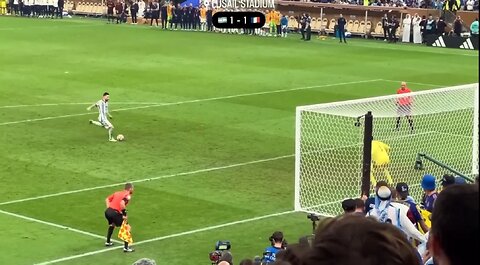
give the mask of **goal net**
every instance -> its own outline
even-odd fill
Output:
[[[371,110],[373,117],[373,139],[383,142],[390,146],[390,162],[388,168],[394,183],[405,182],[410,186],[410,193],[417,201],[421,199],[422,192],[420,184],[423,174],[433,174],[439,180],[448,171],[426,161],[422,170],[414,170],[417,153],[425,153],[466,175],[478,174],[478,83],[460,86],[423,91],[400,95],[394,95],[331,103],[297,107],[296,114],[295,187],[295,210],[300,211],[313,212],[321,215],[332,216],[342,212],[340,202],[346,198],[356,198],[360,196],[362,170],[364,125],[356,123],[359,117]],[[414,130],[412,131],[406,117],[402,116],[398,130],[395,125],[399,116],[397,102],[407,95],[412,99],[411,112]],[[378,171],[376,177],[377,181],[388,179]]]

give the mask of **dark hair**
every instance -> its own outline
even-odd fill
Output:
[[[360,208],[364,209],[365,207],[365,202],[361,199],[357,198],[356,200],[355,198],[355,205],[357,209]]]
[[[241,261],[240,260],[240,265],[253,265],[253,260],[249,259],[245,259]]]
[[[103,96],[109,95],[109,93],[107,92],[105,92],[104,91]]]
[[[283,241],[284,237],[282,232],[281,231],[277,231],[273,233],[269,239],[269,240],[273,242],[272,243],[276,242],[279,243]]]
[[[129,190],[129,189],[133,188],[133,184],[131,183],[126,183],[124,188],[125,190]]]
[[[478,213],[479,207],[479,198],[478,185],[453,185],[446,188],[439,194],[436,200],[431,219],[432,221],[431,234],[450,261],[450,264],[468,264],[477,258],[477,253],[479,245],[478,229],[479,227],[479,217]]]
[[[228,262],[231,265],[233,264],[233,257],[230,251],[223,251],[220,257],[219,262],[224,261]]]
[[[387,264],[392,265],[419,264],[419,260],[416,249],[410,244],[402,231],[391,224],[382,223],[373,218],[367,218],[356,215],[342,215],[331,222],[320,232],[316,234],[311,251],[305,255],[304,265],[314,265],[318,264],[327,265],[348,265],[352,264],[373,265]]]
[[[375,189],[377,189],[383,186],[387,186],[388,188],[388,184],[387,182],[382,180],[383,181],[378,181],[375,187],[377,188]]]

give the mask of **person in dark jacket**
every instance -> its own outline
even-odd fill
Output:
[[[64,0],[58,0],[58,5],[56,17],[58,18],[59,15],[62,20],[63,18],[64,2]]]
[[[345,44],[346,43],[345,32],[345,26],[347,22],[346,21],[342,14],[340,14],[340,16],[337,20],[337,27],[338,33],[340,40],[340,44],[342,41],[342,37]]]
[[[387,41],[388,40],[389,24],[388,26],[389,21],[388,16],[387,14],[384,14],[384,16],[381,21],[382,22],[382,26],[384,34],[384,41]]]
[[[206,13],[207,30],[208,31],[213,31],[213,26],[212,22],[213,12],[211,7],[208,7]]]
[[[447,25],[444,21],[442,17],[440,17],[436,23],[436,31],[437,35],[443,35],[445,34],[445,30],[447,26]]]
[[[457,16],[454,22],[454,31],[455,35],[460,37],[462,32],[463,26],[463,22],[460,16]]]
[[[137,1],[131,1],[130,4],[130,9],[132,21],[132,24],[137,24],[137,14],[139,9],[138,2],[140,0],[135,0]]]

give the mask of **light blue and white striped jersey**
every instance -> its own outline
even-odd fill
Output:
[[[105,121],[107,120],[108,108],[108,101],[106,102],[102,100],[100,100],[95,104],[99,111],[99,120],[101,121]]]

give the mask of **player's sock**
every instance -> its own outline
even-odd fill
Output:
[[[109,226],[107,236],[107,243],[110,243],[111,242],[111,238],[115,227],[113,226]]]
[[[411,131],[413,132],[414,131],[414,127],[413,120],[410,118],[408,118],[408,122],[410,126]]]
[[[90,123],[95,125],[98,126],[102,127],[103,126],[100,122],[92,120],[90,120]]]
[[[399,130],[400,124],[400,119],[402,118],[398,117],[397,116],[396,123],[396,130]]]
[[[109,139],[113,139],[112,134],[113,128],[110,128],[108,129]]]

